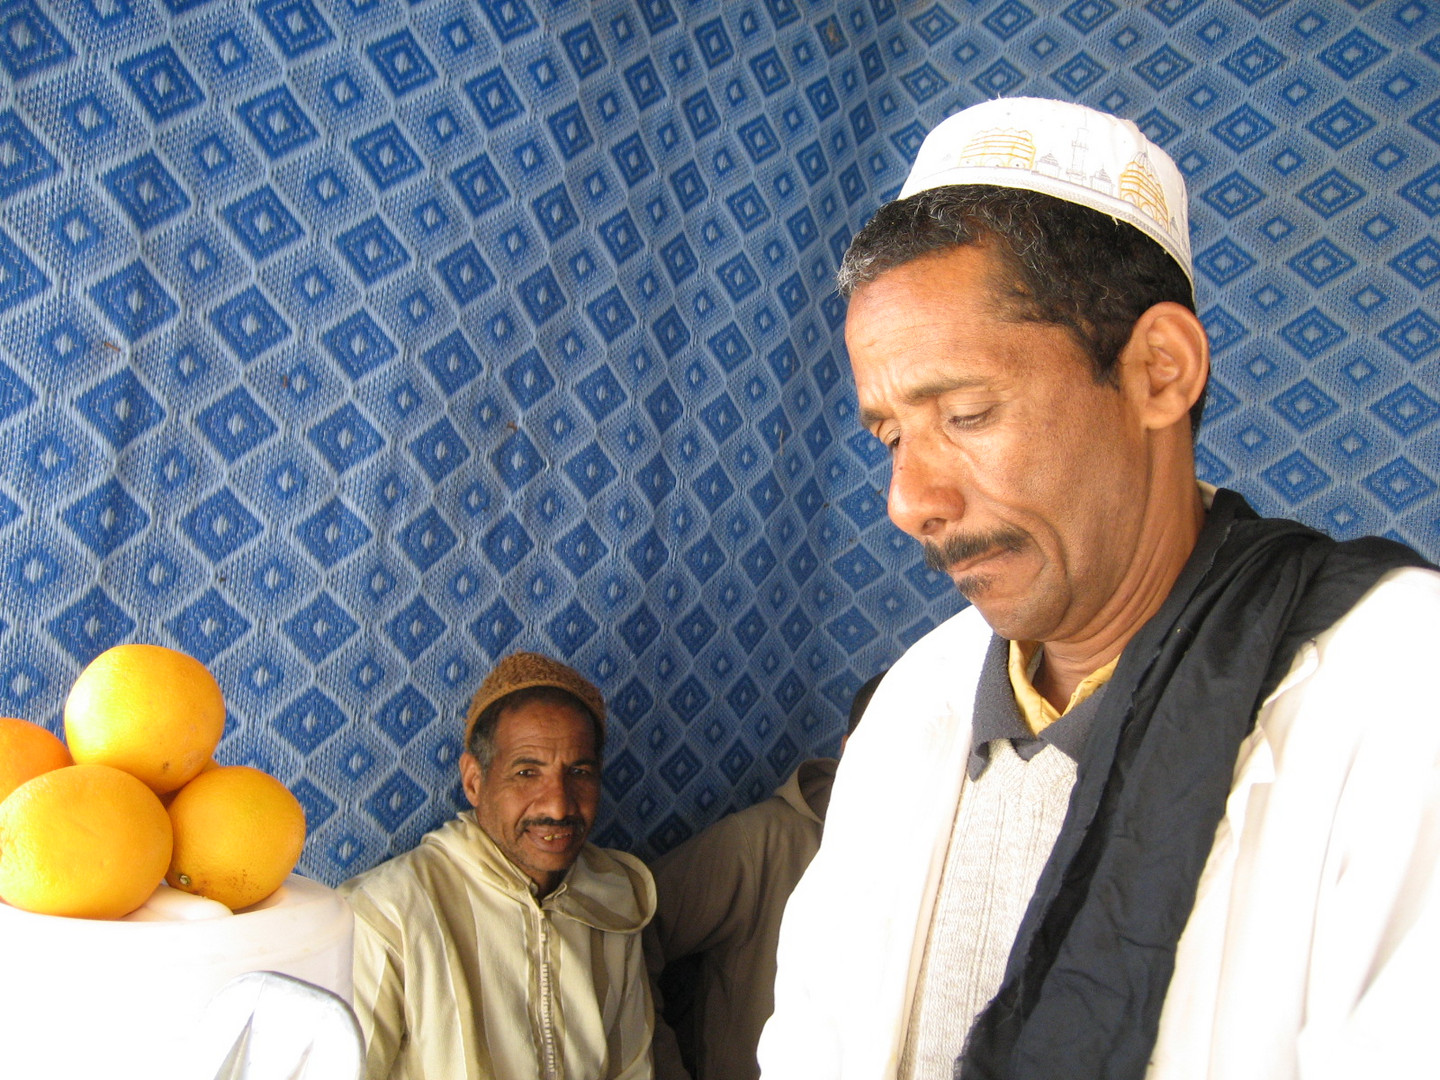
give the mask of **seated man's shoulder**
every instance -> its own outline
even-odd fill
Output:
[[[694,873],[713,873],[717,867],[717,861],[746,848],[749,825],[755,816],[756,805],[726,814],[657,856],[651,864],[654,876],[668,896],[676,878],[684,878]],[[768,797],[761,803],[768,802],[774,797]]]
[[[822,787],[826,804],[838,761],[829,758],[808,759],[776,792],[751,805],[724,815],[655,860],[654,870],[663,887],[673,887],[675,877],[712,873],[721,862],[727,865],[784,856],[798,845],[813,853],[823,827],[823,818],[806,800],[818,798]]]
[[[376,907],[406,904],[415,893],[433,888],[436,877],[449,878],[458,875],[457,860],[445,838],[447,833],[455,831],[459,823],[451,821],[426,834],[416,846],[358,874],[338,886],[338,890],[350,900],[353,906],[362,901]]]
[[[783,843],[792,834],[808,835],[820,831],[839,762],[835,758],[819,757],[805,760],[794,770],[771,796],[729,816],[734,828],[746,832],[755,843],[767,845],[778,839]],[[722,826],[727,819],[723,819],[710,828]]]

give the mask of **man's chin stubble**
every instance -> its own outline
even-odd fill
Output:
[[[994,583],[993,576],[984,574],[968,574],[954,580],[955,586],[964,598],[972,604],[976,603]]]
[[[1017,553],[1023,550],[1026,540],[1025,535],[1016,529],[1000,528],[985,534],[970,536],[955,536],[941,542],[922,541],[926,567],[942,573],[948,573],[950,567],[977,559],[982,556],[1009,553]],[[983,572],[962,574],[952,579],[963,596],[972,603],[993,584],[994,576]]]

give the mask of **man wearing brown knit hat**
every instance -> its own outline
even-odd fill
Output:
[[[367,1076],[372,1080],[427,1077],[461,1080],[567,1077],[649,1080],[653,1016],[639,934],[656,907],[653,879],[638,858],[587,843],[599,805],[605,705],[599,690],[566,664],[533,652],[506,656],[484,680],[468,707],[460,778],[470,809],[425,836],[416,848],[342,885],[355,911],[355,1004],[367,1045]]]

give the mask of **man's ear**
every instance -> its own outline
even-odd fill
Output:
[[[484,782],[484,771],[476,757],[467,751],[462,754],[459,760],[459,765],[464,793],[471,806],[478,808]]]
[[[1135,379],[1133,385],[1142,398],[1142,419],[1147,428],[1159,430],[1183,421],[1188,426],[1190,409],[1203,393],[1209,374],[1209,346],[1206,332],[1196,314],[1177,302],[1163,302],[1150,307],[1137,321],[1122,356],[1128,377]]]

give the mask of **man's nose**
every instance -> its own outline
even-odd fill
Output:
[[[888,504],[888,515],[899,528],[917,539],[938,539],[947,528],[963,516],[965,504],[956,470],[948,467],[943,459],[923,443],[911,442],[897,447],[892,457]]]
[[[568,778],[564,773],[554,773],[546,776],[536,802],[536,812],[559,821],[575,812],[576,804]]]

